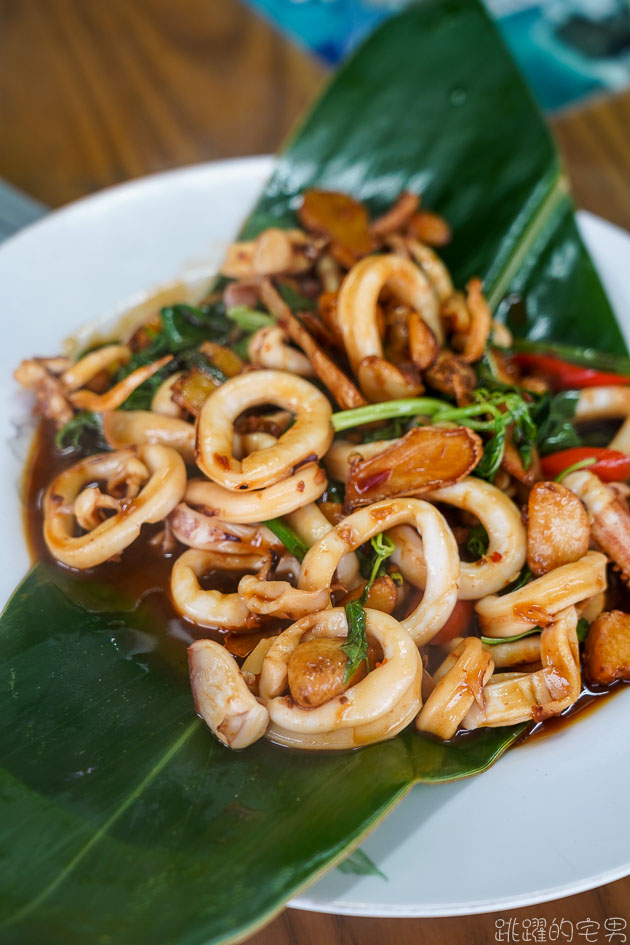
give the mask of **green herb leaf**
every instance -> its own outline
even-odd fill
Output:
[[[487,553],[489,542],[489,537],[485,528],[480,524],[470,527],[466,544],[467,550],[474,559],[482,558]]]
[[[348,682],[364,660],[368,670],[366,619],[366,615],[363,605],[360,600],[352,600],[346,604],[345,608],[348,630],[346,641],[341,648],[348,658],[345,669],[344,678],[344,683]]]
[[[357,849],[338,865],[337,869],[343,873],[358,875],[373,875],[378,876],[387,881],[387,877],[385,875],[361,849]]]
[[[504,595],[520,589],[530,582],[534,575],[527,564],[525,564],[518,578],[514,582],[498,592],[498,596],[502,596]]]
[[[234,330],[232,323],[225,316],[223,302],[218,302],[207,306],[197,307],[181,303],[161,309],[161,327],[150,344],[134,355],[129,362],[120,369],[115,378],[117,383],[139,367],[152,362],[166,354],[174,354],[174,360],[153,375],[128,396],[120,409],[131,410],[143,410],[150,409],[151,402],[160,385],[174,372],[194,366],[200,367],[223,384],[228,378],[206,357],[197,350],[202,341],[210,340],[223,345],[228,339],[230,331]]]
[[[110,449],[104,438],[100,415],[96,414],[91,411],[79,411],[65,424],[60,428],[55,437],[55,443],[58,448],[78,450],[87,446],[94,447],[93,452]]]
[[[584,643],[588,635],[590,629],[590,625],[588,621],[582,616],[578,621],[576,629],[577,636],[580,643]]]
[[[188,349],[197,348],[199,344],[206,340],[210,340],[220,344],[225,344],[234,330],[234,324],[226,317],[223,302],[215,302],[210,305],[197,307],[182,303],[162,308],[160,315],[161,324],[159,330],[155,332],[151,342],[133,355],[129,362],[120,369],[114,381],[118,382],[139,367],[150,363],[167,354],[177,355]]]
[[[560,392],[554,396],[547,394],[533,408],[534,421],[537,427],[536,442],[541,456],[564,449],[579,445],[580,441],[572,422],[575,415],[579,393],[575,391]]]
[[[207,339],[222,344],[226,342],[233,325],[226,317],[225,308],[222,302],[216,302],[211,305],[200,307],[183,304],[178,304],[166,307],[161,310],[162,334],[166,340],[169,352],[174,354],[187,348],[194,347]]]
[[[244,335],[236,341],[232,343],[231,348],[243,361],[249,361],[248,347],[252,336],[249,333],[248,335]]]
[[[327,485],[326,489],[322,496],[321,501],[336,503],[343,503],[345,500],[345,485],[329,479]]]
[[[374,582],[384,569],[384,561],[395,551],[395,545],[391,539],[382,532],[371,539],[370,543],[375,556],[369,566],[369,576],[359,599],[351,601],[345,607],[348,626],[347,642],[341,648],[348,658],[344,675],[344,683],[348,682],[364,659],[369,670],[367,654],[366,614],[364,608],[370,588]],[[368,562],[367,556],[363,555],[362,570],[362,574]]]
[[[473,471],[474,475],[491,482],[493,481],[494,477],[500,466],[503,458],[506,438],[506,428],[505,424],[500,424],[497,431],[485,444],[483,454],[481,459]]]
[[[275,319],[267,313],[253,309],[244,305],[239,305],[228,309],[226,314],[229,319],[236,323],[241,330],[251,335],[261,328],[276,324]]]
[[[138,387],[130,393],[119,409],[126,410],[150,410],[152,400],[161,384],[174,372],[173,361],[162,368],[146,380]]]
[[[291,527],[281,518],[274,518],[263,522],[285,546],[293,556],[302,561],[309,549],[309,547]]]
[[[482,459],[474,471],[476,475],[491,481],[500,465],[503,457],[508,426],[513,426],[516,445],[521,453],[525,467],[529,466],[537,432],[529,404],[519,391],[490,390],[478,387],[473,393],[473,403],[459,407],[434,398],[409,398],[378,403],[335,413],[332,417],[333,428],[337,431],[381,420],[411,417],[430,419],[431,423],[454,422],[481,432],[488,432],[492,435],[486,444]],[[373,439],[379,438],[380,431],[374,431]]]
[[[380,533],[371,539],[371,546],[375,554],[368,581],[363,591],[361,599],[365,603],[369,590],[377,577],[379,577],[384,569],[384,562],[395,550],[395,544],[389,537],[382,533]]]

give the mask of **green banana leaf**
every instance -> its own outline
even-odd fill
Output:
[[[119,945],[198,945],[242,938],[272,916],[292,894],[349,853],[416,781],[444,782],[482,772],[522,734],[522,727],[480,732],[447,746],[410,732],[390,742],[349,753],[316,755],[287,751],[263,742],[236,754],[221,747],[194,714],[182,648],[180,664],[164,658],[158,641],[167,633],[144,606],[125,599],[115,587],[80,580],[40,562],[19,587],[0,619],[0,685],[2,690],[0,868],[0,915],[3,943],[69,945],[97,942]],[[381,211],[405,188],[422,191],[426,205],[447,215],[457,236],[445,257],[460,285],[473,273],[483,277],[493,303],[521,334],[594,344],[612,351],[624,346],[601,285],[576,231],[563,174],[544,123],[481,6],[471,0],[427,0],[386,23],[340,71],[281,156],[276,171],[245,229],[250,235],[270,224],[290,226],[297,193],[310,184],[349,191]]]
[[[194,714],[185,667],[167,669],[156,650],[150,613],[120,598],[115,589],[77,583],[52,566],[39,563],[16,592],[3,616],[0,649],[4,713],[2,744],[2,905],[7,923],[2,930],[1,942],[66,944],[104,941],[124,945],[217,942],[248,933],[283,904],[290,894],[347,853],[369,827],[377,823],[418,778],[431,782],[468,776],[488,766],[518,734],[487,730],[450,748],[412,734],[356,752],[319,755],[287,751],[263,742],[236,754],[222,747]]]

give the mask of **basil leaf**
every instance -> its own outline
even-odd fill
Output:
[[[504,595],[520,589],[526,585],[533,578],[533,574],[527,564],[525,564],[518,578],[514,582],[498,592],[498,596],[504,596]]]
[[[196,346],[206,340],[211,340],[222,344],[226,342],[233,325],[225,314],[225,307],[221,301],[201,308],[185,304],[178,304],[166,307],[161,310],[162,334],[166,341],[169,353],[176,353],[187,348]]]
[[[366,614],[361,600],[352,600],[346,604],[345,608],[348,630],[346,641],[341,648],[348,658],[345,669],[344,679],[346,685],[364,660],[369,671],[367,652]]]
[[[345,501],[345,485],[329,479],[327,485],[327,487],[321,498],[321,502],[342,503]]]
[[[488,481],[492,481],[501,464],[504,452],[506,435],[506,429],[505,424],[499,424],[496,432],[485,444],[482,458],[473,471],[475,475]]]
[[[178,370],[195,367],[200,368],[221,384],[227,380],[227,376],[206,356],[196,347],[205,340],[213,340],[219,344],[219,337],[225,340],[221,331],[212,329],[213,324],[217,328],[217,323],[204,314],[204,310],[181,304],[162,309],[162,329],[151,344],[137,353],[125,367],[117,374],[116,381],[121,379],[143,364],[147,364],[166,353],[175,354],[174,360],[153,375],[131,393],[120,407],[126,410],[148,410],[158,388],[168,376]],[[188,329],[182,322],[188,319]],[[199,327],[203,323],[207,327]]]
[[[119,409],[126,410],[150,410],[152,400],[161,384],[174,372],[173,364],[172,362],[162,368],[146,380],[128,396]]]
[[[60,428],[55,437],[55,443],[58,448],[77,450],[88,448],[92,451],[96,452],[110,449],[104,438],[100,415],[90,411],[79,411],[65,424]]]
[[[371,554],[366,553],[362,548],[358,548],[355,553],[358,559],[361,574],[367,583],[363,590],[361,598],[364,604],[369,589],[376,579],[383,571],[382,567],[383,563],[395,550],[395,544],[387,537],[381,533],[370,540]]]
[[[487,553],[489,542],[489,537],[485,528],[480,524],[470,528],[466,544],[467,549],[471,556],[476,559],[482,558]]]
[[[585,618],[581,617],[578,621],[576,630],[579,643],[584,643],[588,635],[590,628],[590,624]]]
[[[373,562],[368,580],[361,597],[363,603],[365,603],[370,588],[374,582],[381,574],[384,570],[384,562],[395,550],[395,543],[382,532],[372,538],[370,543],[375,553],[375,558]]]
[[[575,415],[579,395],[579,391],[565,391],[552,396],[547,393],[533,409],[534,421],[537,427],[536,441],[539,451],[542,456],[579,445],[580,439],[574,428],[572,421]]]
[[[250,334],[244,335],[231,345],[232,350],[244,361],[249,361],[248,348],[252,335]]]
[[[188,349],[195,348],[206,339],[221,344],[228,342],[235,325],[226,317],[223,302],[216,302],[209,305],[197,307],[182,303],[162,308],[160,315],[161,323],[159,330],[150,333],[153,337],[149,344],[133,355],[129,362],[120,369],[115,378],[115,382],[120,381],[139,367],[150,363],[167,354],[178,355]]]

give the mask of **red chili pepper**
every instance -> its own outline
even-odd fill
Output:
[[[458,600],[455,605],[451,614],[444,625],[432,639],[429,643],[436,644],[442,644],[447,642],[455,637],[466,635],[470,629],[474,616],[474,602],[466,600]]]
[[[599,371],[595,369],[573,364],[550,355],[523,353],[514,355],[514,362],[523,370],[527,372],[532,371],[542,376],[557,390],[581,389],[586,387],[630,384],[630,377],[613,373]]]
[[[593,472],[604,482],[616,482],[626,480],[630,475],[630,456],[616,450],[594,447],[574,447],[544,457],[541,461],[543,475],[550,480],[555,478],[571,466],[586,459],[595,458],[596,462],[586,467],[587,470]]]

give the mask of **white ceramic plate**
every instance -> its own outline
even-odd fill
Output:
[[[630,807],[627,796],[630,773],[630,693],[623,692],[563,731],[512,750],[488,772],[474,779],[447,786],[417,786],[362,846],[387,877],[354,877],[333,870],[292,904],[300,909],[373,916],[446,916],[510,908],[566,896],[630,874]],[[86,199],[46,218],[0,247],[0,288],[3,343],[0,352],[0,442],[13,444],[0,457],[0,527],[5,538],[0,547],[0,595],[4,601],[27,569],[28,559],[23,541],[17,487],[24,451],[24,442],[15,439],[14,419],[26,416],[27,400],[17,392],[10,373],[23,356],[59,352],[62,340],[87,321],[109,318],[141,300],[143,293],[180,277],[190,280],[213,271],[225,246],[252,205],[271,167],[271,158],[255,158],[198,166],[129,183]],[[580,214],[580,226],[628,336],[630,332],[630,239],[626,233],[588,214]]]

